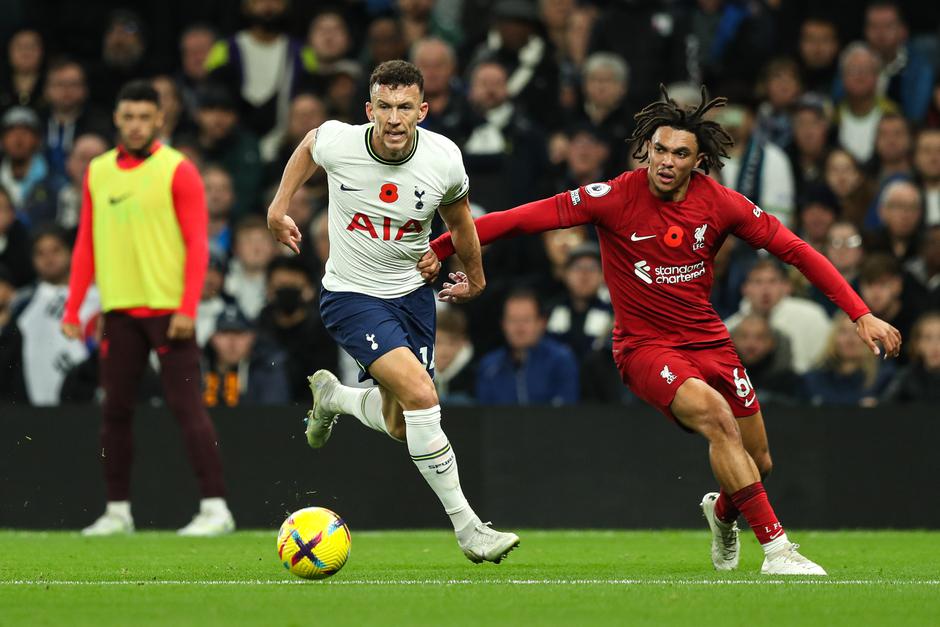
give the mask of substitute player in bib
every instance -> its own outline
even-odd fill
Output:
[[[825,575],[825,570],[796,551],[771,507],[761,481],[771,471],[771,460],[759,401],[725,327],[709,303],[714,256],[730,233],[758,248],[763,248],[794,266],[855,320],[859,335],[877,355],[879,341],[888,355],[898,354],[901,338],[897,330],[873,315],[829,262],[784,226],[745,197],[717,183],[705,173],[719,167],[732,140],[718,124],[704,118],[708,110],[726,103],[724,98],[708,101],[704,87],[700,106],[683,110],[663,92],[663,101],[651,104],[635,116],[637,124],[633,137],[636,158],[649,161],[649,166],[625,173],[610,181],[591,184],[507,211],[488,214],[475,221],[482,245],[503,237],[592,223],[597,227],[606,277],[615,311],[613,354],[623,379],[635,393],[684,428],[708,438],[711,467],[722,490],[705,495],[701,505],[713,534],[712,561],[718,571],[737,568],[740,548],[736,519],[743,514],[762,545],[766,556],[760,572],[778,575]],[[451,237],[446,234],[431,244],[440,260],[453,253]],[[441,300],[457,299],[471,288],[462,280],[440,292]],[[430,256],[418,265],[426,275],[435,274],[440,266]]]
[[[314,449],[325,445],[338,414],[352,414],[367,426],[407,443],[408,450],[419,471],[440,499],[453,524],[461,548],[469,560],[498,562],[520,542],[516,534],[497,532],[479,520],[461,491],[455,454],[441,426],[441,410],[433,382],[436,313],[433,292],[416,269],[416,263],[429,248],[429,230],[435,211],[439,212],[453,234],[454,249],[467,268],[460,301],[476,297],[485,286],[480,247],[469,209],[469,184],[458,147],[443,136],[416,127],[427,114],[428,105],[423,99],[423,77],[414,65],[403,61],[389,61],[378,66],[370,77],[370,101],[365,105],[370,124],[354,126],[330,120],[307,134],[291,156],[268,214],[268,226],[278,240],[297,252],[301,235],[286,211],[292,195],[321,166],[328,172],[330,256],[327,262],[320,302],[322,320],[333,337],[361,365],[360,381],[370,377],[380,385],[366,389],[342,386],[333,374],[322,370],[310,377],[314,403],[308,415],[307,439]]]

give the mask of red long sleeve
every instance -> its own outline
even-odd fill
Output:
[[[848,314],[853,322],[863,315],[871,311],[867,306],[829,261],[826,257],[815,250],[786,227],[781,224],[767,245],[766,250],[786,262],[793,265],[832,301]]]
[[[178,312],[195,319],[208,263],[208,219],[203,184],[197,169],[189,160],[183,160],[178,166],[173,176],[172,189],[174,207],[186,249],[186,260],[184,268],[184,288],[182,300]]]
[[[94,278],[95,270],[93,244],[93,210],[92,201],[88,185],[88,175],[86,171],[82,187],[82,200],[77,238],[72,254],[68,297],[64,308],[63,323],[80,324],[79,311],[89,288]]]
[[[489,213],[474,221],[481,245],[485,245],[494,241],[526,234],[538,233],[572,225],[563,223],[559,199],[568,194],[559,195],[536,201],[508,210]],[[450,233],[443,234],[431,242],[430,246],[441,261],[454,254],[454,248]]]

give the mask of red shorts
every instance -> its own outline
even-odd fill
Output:
[[[735,417],[740,418],[751,416],[761,410],[756,394],[746,372],[733,346],[730,342],[712,347],[695,349],[678,347],[644,346],[619,352],[615,346],[614,357],[623,380],[637,396],[656,408],[672,420],[679,423],[669,408],[679,387],[686,379],[695,378],[702,380],[721,394],[728,403]]]

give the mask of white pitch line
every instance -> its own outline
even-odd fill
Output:
[[[887,580],[883,579],[853,580],[807,579],[782,579],[750,580],[646,579],[512,579],[506,580],[494,579],[472,580],[467,579],[437,580],[406,579],[402,580],[371,580],[367,579],[349,580],[341,579],[316,582],[322,585],[380,586],[465,585],[554,585],[669,586],[756,586],[775,585],[852,586],[890,585],[903,586],[940,586],[940,580]],[[143,586],[148,585],[171,586],[268,586],[301,585],[314,582],[292,580],[139,580],[105,581],[69,580],[12,580],[0,581],[0,586]]]

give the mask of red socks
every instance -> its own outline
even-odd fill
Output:
[[[724,490],[720,490],[718,498],[715,504],[715,516],[722,522],[730,524],[736,520],[740,514],[739,510],[735,506],[728,494]]]
[[[757,482],[737,491],[729,497],[734,506],[743,515],[755,534],[759,542],[763,545],[775,540],[784,534],[784,530],[777,518],[769,502],[764,488],[761,482]],[[716,507],[716,516],[718,513],[718,506],[721,502],[720,497]]]

